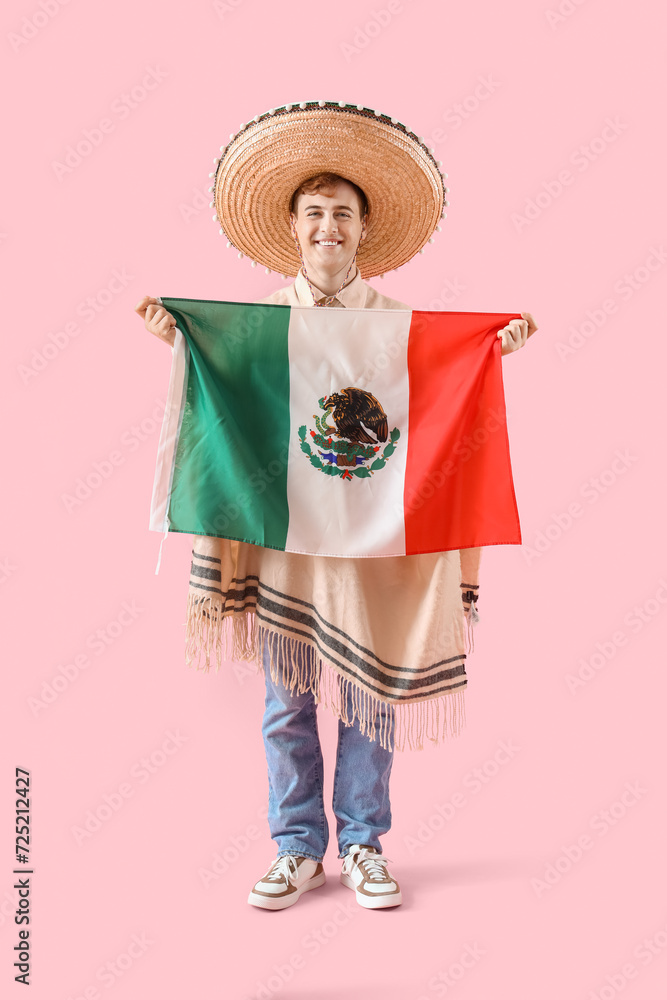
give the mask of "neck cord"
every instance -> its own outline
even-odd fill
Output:
[[[308,276],[299,241],[292,227],[292,234],[295,240],[297,250],[301,263],[303,273],[313,298],[313,302],[315,306],[327,306],[331,305],[336,297],[345,285],[351,270],[355,263],[359,247],[361,243],[361,238],[360,240],[342,283],[334,295],[324,296],[320,302],[316,298],[314,289]]]

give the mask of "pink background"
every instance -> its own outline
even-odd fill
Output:
[[[0,250],[5,278],[3,392],[5,477],[0,601],[4,618],[0,905],[0,979],[3,996],[25,995],[14,981],[13,788],[16,765],[32,771],[32,998],[273,997],[293,1000],[467,998],[658,998],[667,978],[667,908],[665,904],[664,667],[667,564],[664,529],[664,417],[655,404],[665,379],[664,55],[656,5],[595,0],[449,4],[413,0],[281,5],[259,0],[188,4],[24,0],[3,9],[5,122]],[[476,649],[470,660],[466,731],[460,739],[417,753],[396,754],[392,783],[393,828],[382,843],[406,900],[396,911],[363,911],[339,881],[334,837],[325,860],[328,885],[285,912],[267,913],[246,905],[247,892],[276,855],[264,817],[268,787],[260,728],[264,696],[260,675],[229,666],[217,675],[186,670],[182,643],[191,537],[169,535],[155,576],[160,536],[147,530],[161,410],[167,388],[171,352],[147,333],[132,308],[144,294],[253,301],[284,283],[225,249],[207,203],[213,159],[239,125],[274,105],[321,98],[350,101],[389,113],[426,137],[449,174],[451,208],[433,246],[374,286],[416,308],[532,312],[540,329],[522,351],[503,359],[512,459],[524,544],[484,551]],[[105,118],[111,125],[79,163],[59,175],[57,164]],[[336,721],[321,708],[329,819]],[[106,473],[79,503],[66,500],[97,469]],[[76,832],[98,811],[98,829],[83,838]],[[217,853],[227,867],[204,884]]]

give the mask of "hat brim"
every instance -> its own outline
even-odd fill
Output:
[[[401,267],[426,245],[443,213],[445,194],[442,174],[429,150],[407,128],[373,112],[334,105],[315,107],[279,109],[250,122],[225,148],[215,174],[214,197],[217,219],[231,244],[259,264],[285,275],[295,276],[301,264],[289,226],[289,204],[294,191],[308,178],[320,172],[334,172],[359,185],[367,196],[369,211],[367,233],[358,250],[357,265],[364,279]]]

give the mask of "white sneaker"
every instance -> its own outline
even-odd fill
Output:
[[[348,852],[344,860],[340,880],[343,885],[355,890],[357,902],[367,908],[380,908],[400,905],[402,901],[401,891],[397,882],[391,878],[387,870],[387,866],[389,859],[378,853],[374,848],[361,845],[353,845],[348,848]]]
[[[263,908],[275,910],[294,905],[302,893],[325,884],[326,878],[322,863],[302,856],[286,855],[276,860],[262,878],[255,884],[248,897],[248,903]]]

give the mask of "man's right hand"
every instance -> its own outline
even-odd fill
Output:
[[[144,320],[146,329],[153,334],[173,347],[175,339],[176,320],[163,306],[158,303],[156,298],[146,296],[135,306],[135,310]]]

